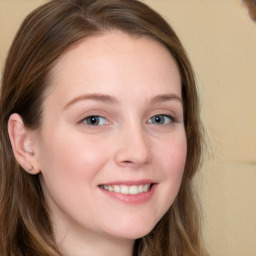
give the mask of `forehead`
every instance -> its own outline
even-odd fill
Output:
[[[161,88],[168,91],[171,87],[175,92],[180,94],[181,88],[180,74],[176,63],[168,50],[161,44],[155,40],[147,37],[132,36],[119,31],[116,31],[94,36],[84,39],[67,50],[58,60],[55,64],[51,72],[49,82],[51,91],[60,90],[66,90],[71,94],[77,94],[76,89],[92,90],[102,92],[103,88],[108,93],[117,92],[126,88],[127,92],[132,91],[134,84],[137,89],[141,86],[142,93],[147,88],[153,91],[157,91]]]

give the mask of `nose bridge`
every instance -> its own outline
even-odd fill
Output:
[[[150,142],[147,131],[141,122],[132,120],[128,120],[128,121],[124,123],[120,129],[118,141],[119,141],[118,146],[116,153],[116,160],[118,164],[139,166],[148,163],[151,159],[150,146]]]

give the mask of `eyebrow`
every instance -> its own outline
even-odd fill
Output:
[[[80,101],[88,100],[92,100],[99,101],[107,103],[116,103],[119,101],[114,97],[109,95],[103,94],[95,93],[93,94],[88,94],[77,97],[68,102],[65,106],[64,109],[65,110],[71,106],[72,105]]]
[[[65,110],[71,106],[72,105],[80,101],[89,100],[100,101],[102,102],[115,104],[119,102],[115,97],[106,94],[94,93],[92,94],[88,94],[77,97],[76,97],[70,101],[65,105],[64,110]],[[183,102],[182,98],[175,94],[161,94],[163,95],[158,95],[152,98],[150,102],[154,104],[160,102],[172,101],[176,101],[182,104],[183,106]]]
[[[168,101],[176,101],[182,104],[183,106],[183,101],[181,97],[175,94],[161,94],[163,95],[158,95],[152,98],[151,103],[165,102]]]

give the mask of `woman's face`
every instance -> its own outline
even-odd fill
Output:
[[[183,110],[181,94],[181,80],[176,63],[165,48],[157,42],[148,38],[130,36],[120,32],[112,32],[86,39],[70,49],[58,60],[51,73],[49,85],[50,90],[43,104],[43,121],[37,137],[35,155],[42,175],[41,182],[44,194],[50,210],[55,232],[60,236],[100,236],[133,240],[149,233],[173,203],[179,189],[185,164],[187,147],[183,119]]]

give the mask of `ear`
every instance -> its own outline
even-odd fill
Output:
[[[32,130],[27,128],[24,124],[22,119],[19,115],[15,113],[10,116],[8,123],[8,131],[14,155],[17,161],[21,166],[26,171],[31,174],[36,174],[40,172],[39,167],[38,169],[35,154],[35,131]]]

